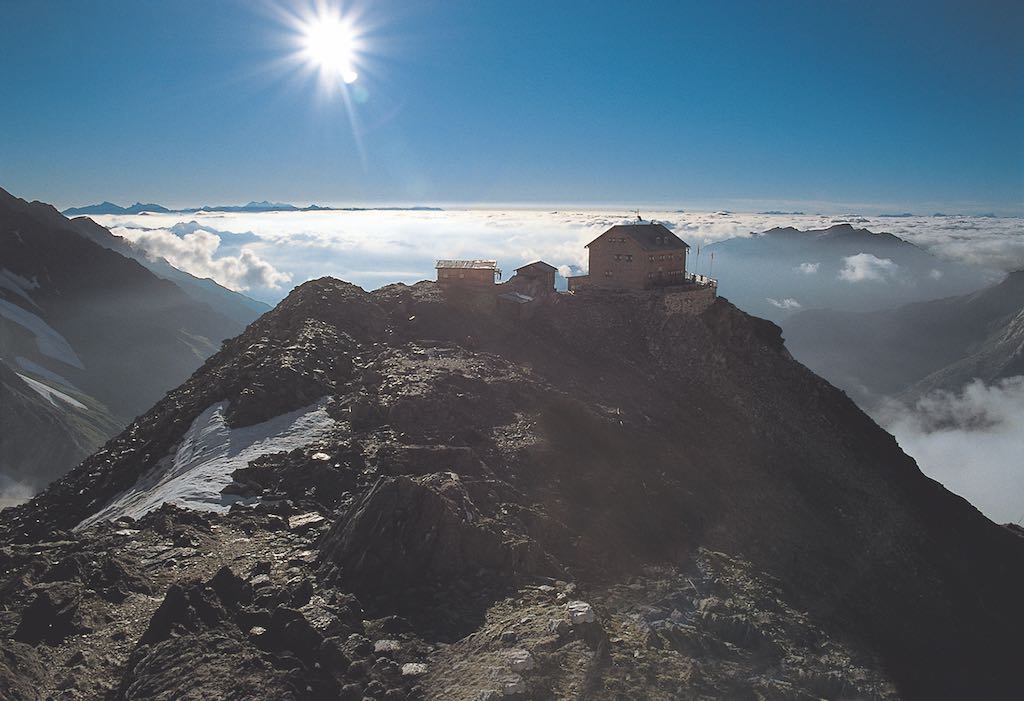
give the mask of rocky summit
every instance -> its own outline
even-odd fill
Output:
[[[776,325],[746,315],[721,298],[703,310],[670,303],[671,293],[581,292],[537,301],[531,315],[445,298],[434,283],[388,286],[372,293],[328,277],[305,284],[216,353],[188,380],[60,481],[25,505],[0,511],[0,697],[15,699],[716,699],[1018,698],[1024,540],[923,475],[889,436],[836,389],[790,358]]]

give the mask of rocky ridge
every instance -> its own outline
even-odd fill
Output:
[[[1013,695],[1013,641],[1024,617],[1016,586],[1024,572],[1024,542],[920,474],[912,460],[845,396],[791,359],[775,326],[718,301],[699,316],[668,312],[659,294],[581,294],[555,297],[525,321],[445,300],[431,282],[370,292],[327,278],[306,283],[206,362],[189,380],[32,503],[0,513],[1,678],[28,698],[707,698],[945,698]],[[141,518],[74,528],[172,452],[194,419],[215,402],[228,400],[230,424],[245,427],[324,399],[337,426],[332,437],[289,452],[265,455],[234,472],[224,496],[244,500],[216,515],[166,506]]]

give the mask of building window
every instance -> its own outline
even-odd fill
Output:
[[[627,262],[631,262],[632,260],[632,255],[628,254],[624,257]]]
[[[612,277],[612,271],[608,270],[607,270],[605,271],[604,272],[604,276],[607,277]]]
[[[648,257],[650,262],[654,262],[655,261],[655,257],[656,256],[652,255]]]
[[[653,273],[652,272],[648,272],[647,274],[647,278],[649,278],[649,279],[653,277]]]
[[[622,260],[621,259],[621,255],[616,253],[614,257],[616,261]]]

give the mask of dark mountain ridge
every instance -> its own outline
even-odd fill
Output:
[[[125,239],[114,234],[88,217],[77,217],[70,222],[78,233],[100,245],[138,262],[159,277],[172,282],[196,301],[207,305],[215,311],[244,326],[270,309],[268,305],[226,288],[209,278],[199,278],[173,266],[163,258],[152,258]]]
[[[710,272],[720,279],[721,290],[743,310],[785,325],[789,317],[801,310],[823,308],[847,311],[867,311],[890,308],[898,304],[932,299],[970,292],[991,283],[993,273],[973,266],[939,259],[921,248],[890,233],[878,233],[843,223],[820,230],[801,231],[792,227],[775,228],[765,232],[709,244],[702,249],[699,261],[691,255],[691,265],[700,273]],[[710,257],[714,254],[713,270]]]
[[[0,189],[0,313],[0,359],[12,369],[42,384],[41,392],[59,391],[74,401],[49,402],[63,415],[62,437],[49,431],[55,424],[48,419],[29,432],[24,421],[4,424],[4,432],[10,436],[0,457],[0,471],[27,479],[38,488],[71,467],[113,433],[112,428],[125,425],[187,376],[218,348],[222,338],[239,333],[247,322],[242,314],[222,315],[201,300],[201,294],[188,295],[174,283],[154,275],[146,267],[81,235],[75,225],[46,203],[23,201]],[[88,447],[84,452],[64,451],[59,461],[32,447],[51,440],[69,446]],[[9,386],[10,397],[19,394],[20,387]],[[7,464],[19,455],[18,464]],[[22,460],[35,454],[39,459]]]
[[[1024,608],[1018,585],[1024,575],[1024,541],[923,475],[892,439],[839,391],[792,360],[775,325],[746,315],[721,298],[699,316],[674,310],[659,293],[558,295],[525,319],[445,301],[434,283],[388,286],[373,293],[327,278],[303,284],[104,448],[30,503],[0,514],[6,556],[0,587],[14,607],[0,621],[14,641],[29,641],[57,603],[41,581],[90,582],[90,568],[55,575],[70,553],[104,553],[139,578],[114,577],[137,621],[61,628],[57,650],[73,650],[83,627],[126,639],[78,673],[119,699],[220,694],[225,670],[265,685],[250,698],[353,698],[393,691],[413,697],[478,698],[488,687],[537,698],[696,697],[748,696],[894,698],[891,681],[905,698],[1013,698],[1018,690],[1014,663]],[[194,422],[224,400],[227,425],[238,431],[323,401],[332,432],[303,447],[265,455],[234,472],[211,516],[166,507],[142,516],[72,531],[80,522],[136,490],[151,490]],[[37,645],[9,653],[59,666],[72,655]],[[175,549],[174,561],[162,567],[130,564],[159,560],[151,548]],[[50,554],[31,569],[16,543]],[[75,617],[105,605],[83,594]],[[116,539],[118,528],[135,534],[130,545]],[[156,612],[146,596],[166,592]],[[280,564],[261,561],[280,549]],[[189,679],[173,672],[191,664]]]
[[[856,313],[831,310],[810,310],[794,315],[786,323],[787,343],[795,355],[812,369],[852,394],[867,407],[884,397],[899,395],[911,401],[935,389],[957,391],[975,377],[988,383],[1024,373],[1024,270],[1008,274],[1000,283],[963,296],[950,297],[873,312]]]

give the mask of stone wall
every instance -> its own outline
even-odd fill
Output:
[[[571,276],[567,278],[568,291],[576,291],[584,288],[590,284],[590,275],[580,275],[578,276]]]
[[[708,285],[706,286],[689,287],[677,289],[668,288],[664,290],[663,304],[667,313],[681,313],[689,315],[695,315],[701,313],[713,303],[717,295],[717,287]]]

